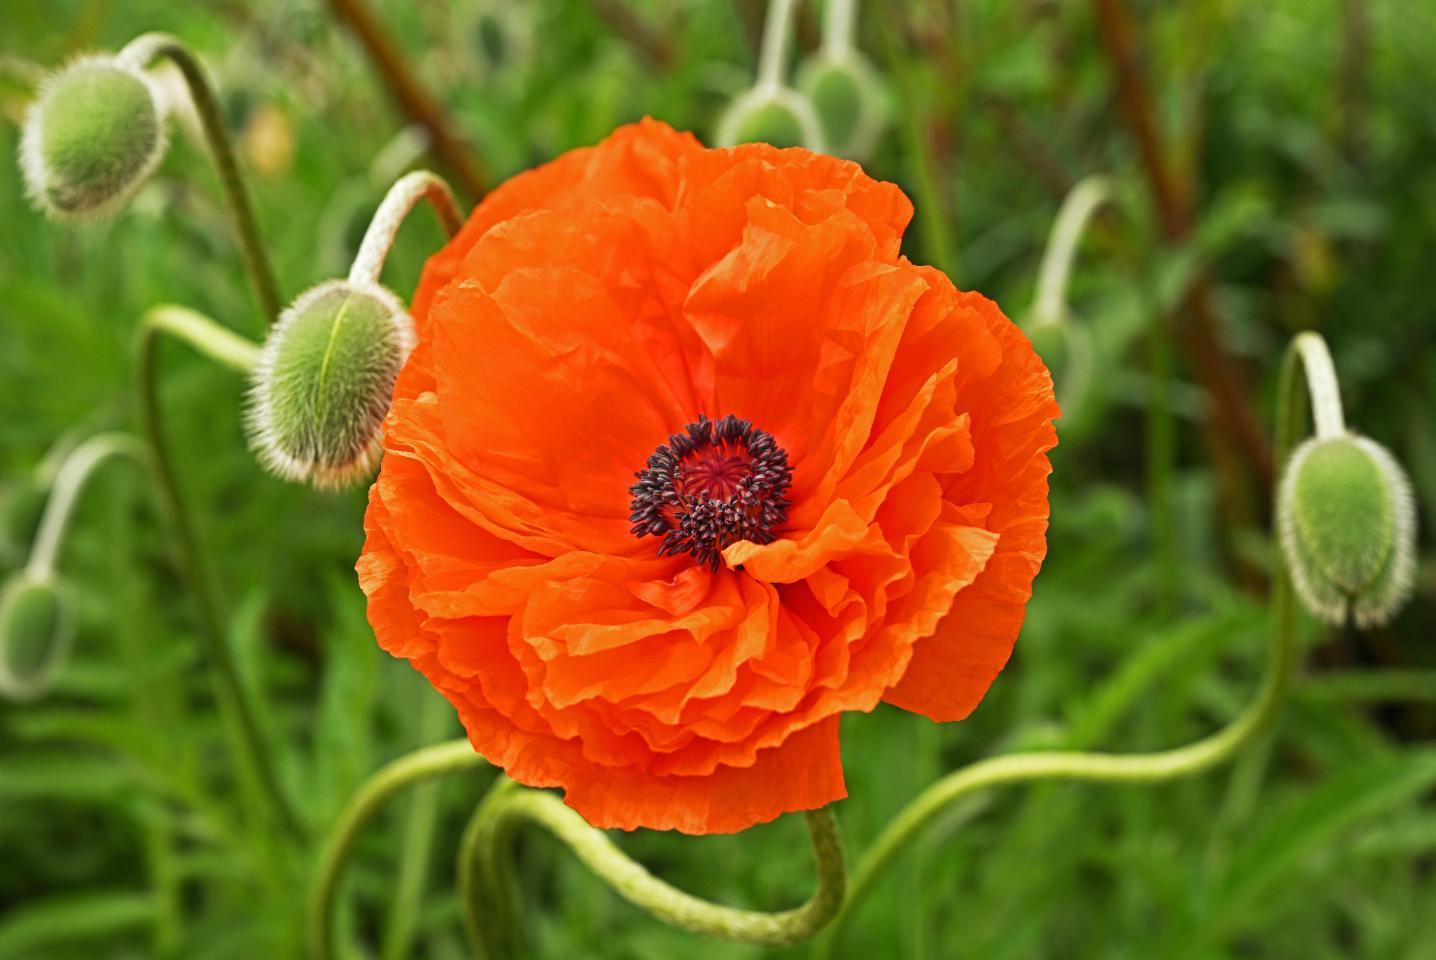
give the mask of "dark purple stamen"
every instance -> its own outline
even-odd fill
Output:
[[[635,474],[639,481],[630,487],[632,532],[636,537],[663,536],[660,557],[686,552],[716,571],[724,548],[743,539],[764,545],[775,540],[774,530],[785,521],[790,503],[785,497],[792,480],[787,455],[770,434],[731,414],[715,422],[703,416],[663,444],[648,458],[646,469]]]

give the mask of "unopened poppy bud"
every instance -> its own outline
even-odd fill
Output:
[[[337,279],[320,284],[300,296],[282,315],[267,338],[253,376],[248,421],[251,445],[264,466],[278,476],[328,489],[344,486],[368,474],[380,455],[380,427],[389,407],[395,380],[415,341],[412,321],[396,297],[377,285]]]
[[[1340,626],[1349,616],[1361,627],[1387,623],[1408,599],[1414,586],[1415,550],[1415,510],[1411,487],[1401,467],[1384,447],[1365,437],[1348,433],[1305,441],[1292,454],[1278,491],[1277,530],[1297,594],[1314,616]]]
[[[28,193],[38,207],[55,219],[92,220],[108,216],[123,207],[153,173],[166,148],[165,114],[152,80],[142,71],[111,57],[85,57],[60,70],[44,83],[25,120],[20,148],[21,164]]]
[[[824,132],[827,145],[835,155],[862,161],[869,157],[888,119],[880,78],[865,59],[855,51],[848,50],[838,57],[823,53],[815,55],[802,66],[798,75],[797,88],[805,94],[813,105]]]
[[[719,145],[729,146],[741,143],[761,142],[780,147],[801,146],[820,152],[826,150],[826,140],[815,110],[806,97],[786,87],[768,89],[755,88],[739,96],[729,107],[719,122],[716,138]]]
[[[68,654],[73,635],[73,617],[66,593],[51,579],[41,579],[22,571],[9,580],[0,592],[0,694],[15,700],[30,700],[42,694]]]

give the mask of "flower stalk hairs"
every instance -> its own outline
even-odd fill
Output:
[[[899,251],[913,208],[902,192],[843,159],[759,142],[717,149],[651,119],[508,180],[464,219],[445,183],[425,171],[401,177],[378,208],[348,276],[319,284],[281,310],[237,168],[199,63],[172,38],[147,36],[117,56],[79,60],[46,86],[28,120],[22,158],[36,205],[70,220],[115,212],[155,168],[165,120],[142,69],[159,55],[177,61],[196,95],[260,302],[273,322],[260,344],[182,306],[156,306],[139,322],[135,368],[141,437],[101,434],[62,456],[30,561],[0,596],[0,695],[38,697],[69,650],[68,614],[56,569],[74,501],[99,464],[121,454],[145,465],[198,619],[220,706],[237,732],[234,762],[260,790],[286,841],[317,864],[310,893],[309,952],[334,957],[342,878],[364,826],[402,789],[487,764],[504,770],[463,831],[457,859],[464,920],[475,949],[490,957],[528,956],[505,843],[525,823],[548,830],[618,893],[663,921],[702,934],[755,943],[792,944],[820,934],[826,951],[901,850],[967,795],[1039,778],[1152,784],[1209,770],[1258,738],[1280,709],[1296,654],[1292,585],[1319,616],[1368,624],[1389,618],[1409,594],[1413,521],[1405,479],[1388,453],[1344,430],[1330,359],[1316,334],[1299,336],[1284,365],[1278,396],[1279,530],[1266,674],[1252,704],[1213,735],[1152,755],[1051,752],[993,756],[947,775],[913,798],[848,872],[832,805],[846,795],[839,741],[840,718],[888,703],[937,722],[969,716],[1011,656],[1046,548],[1049,461],[1058,410],[1048,369],[996,304]],[[421,671],[463,720],[467,738],[425,747],[375,772],[331,826],[307,823],[280,782],[231,652],[212,568],[167,449],[157,388],[160,343],[175,338],[250,381],[247,430],[260,464],[278,476],[326,489],[370,480],[358,576],[378,645]],[[801,907],[773,912],[732,909],[677,890],[628,857],[604,828],[733,833],[791,812],[805,813],[816,870],[814,893]],[[452,237],[429,261],[408,306],[379,280],[403,219],[422,200],[431,204]],[[772,96],[792,3],[775,0],[759,88]],[[1066,217],[1057,260],[1070,263],[1081,225],[1106,193],[1094,186]],[[1299,368],[1310,384],[1318,434],[1287,460],[1299,430]],[[834,4],[832,63],[850,63],[852,4]],[[1049,324],[1059,322],[1065,265],[1043,283]]]

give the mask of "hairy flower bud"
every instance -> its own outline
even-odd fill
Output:
[[[1415,558],[1415,507],[1410,485],[1401,467],[1385,448],[1364,436],[1348,433],[1306,440],[1292,454],[1278,491],[1277,528],[1297,594],[1314,616],[1340,626],[1349,616],[1362,628],[1388,622],[1409,597],[1414,586]]]
[[[818,152],[826,151],[826,143],[821,124],[811,102],[805,96],[785,87],[767,88],[754,88],[736,98],[720,119],[716,134],[718,144],[724,146],[753,142],[761,142],[780,147],[803,146]]]
[[[251,445],[265,468],[286,479],[307,482],[322,488],[340,488],[368,474],[380,455],[380,425],[389,408],[395,379],[415,340],[412,320],[394,295],[377,285],[336,279],[320,284],[300,296],[282,315],[268,336],[253,376],[248,417]]]
[[[25,119],[20,148],[21,165],[28,193],[38,207],[55,219],[96,220],[115,213],[129,201],[155,169],[166,149],[165,113],[153,82],[144,72],[105,55],[78,59],[46,80]]]
[[[0,694],[15,700],[31,700],[43,692],[68,654],[73,636],[73,618],[67,594],[50,579],[41,579],[22,571],[9,580],[0,592]]]
[[[867,60],[855,51],[848,50],[839,57],[823,53],[817,54],[804,63],[798,74],[797,88],[809,98],[822,125],[828,147],[835,155],[861,161],[870,156],[887,121],[887,110],[881,80]]]

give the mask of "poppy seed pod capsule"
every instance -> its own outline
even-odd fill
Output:
[[[1385,448],[1364,436],[1347,433],[1307,440],[1293,452],[1280,485],[1277,506],[1278,533],[1297,594],[1315,617],[1340,626],[1349,616],[1362,628],[1388,622],[1408,599],[1414,586],[1415,548],[1415,509],[1410,484],[1400,466]]]
[[[716,138],[719,145],[730,146],[742,143],[761,142],[780,147],[802,146],[820,153],[826,151],[826,139],[816,111],[806,97],[787,87],[760,88],[749,90],[735,99],[722,116],[718,125]]]
[[[7,582],[0,592],[0,694],[15,700],[31,700],[43,693],[68,654],[73,635],[73,618],[67,595],[51,578],[39,578],[23,570]]]
[[[886,123],[887,113],[881,80],[865,58],[849,49],[840,56],[823,53],[816,55],[803,64],[798,74],[797,87],[811,102],[824,131],[827,145],[834,154],[850,159],[864,160],[871,154]]]
[[[152,80],[141,70],[110,56],[81,57],[46,80],[25,119],[20,148],[21,165],[28,193],[37,206],[54,219],[96,220],[114,213],[124,206],[153,173],[166,149],[165,113]]]
[[[325,488],[342,487],[368,474],[380,454],[380,427],[389,407],[396,377],[415,341],[412,321],[396,297],[378,285],[335,279],[321,284],[301,295],[282,315],[268,336],[253,375],[247,418],[251,445],[264,467],[279,476]]]

